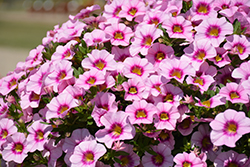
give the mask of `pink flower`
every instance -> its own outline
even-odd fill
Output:
[[[183,83],[184,79],[186,75],[191,76],[195,76],[195,70],[189,63],[189,61],[175,58],[171,59],[166,59],[162,61],[161,62],[159,66],[161,75],[168,79],[172,79],[173,78],[182,83]]]
[[[32,123],[27,129],[29,133],[28,137],[27,138],[28,145],[30,152],[34,152],[36,150],[42,151],[44,149],[44,145],[48,140],[48,136],[52,130],[53,129],[52,126],[40,123],[43,120],[39,119]]]
[[[71,41],[70,41],[65,45],[64,46],[60,45],[56,48],[56,51],[52,54],[51,58],[52,62],[53,60],[57,60],[68,59],[68,60],[72,59],[75,53],[74,53],[73,49],[74,47],[78,42],[74,40],[73,40]]]
[[[243,135],[250,132],[250,120],[249,118],[245,116],[245,113],[240,111],[236,111],[232,109],[228,109],[224,112],[218,114],[215,118],[210,124],[212,131],[210,135],[211,140],[214,145],[218,146],[225,145],[229,147],[236,147],[235,142],[239,140],[242,136]]]
[[[94,29],[92,32],[88,32],[84,34],[84,36],[83,40],[86,42],[87,46],[97,46],[97,45],[108,41],[109,39],[110,38],[106,36],[108,35],[102,30],[98,29]]]
[[[125,17],[127,20],[132,21],[132,19],[141,15],[144,15],[146,12],[146,6],[144,2],[139,0],[135,0],[131,1],[124,1],[123,5],[121,7],[122,10],[120,11],[119,16],[120,17]]]
[[[165,129],[163,131],[162,129],[160,133],[157,137],[157,140],[161,143],[165,144],[167,146],[172,150],[174,149],[175,142],[174,137],[172,133],[172,131],[169,131]]]
[[[158,129],[175,130],[177,120],[180,116],[180,115],[176,107],[169,103],[167,103],[159,102],[156,106],[157,110],[158,108],[156,115],[157,115],[155,120],[154,121],[154,126]]]
[[[14,124],[13,120],[7,118],[4,118],[0,119],[0,148],[1,146],[4,142],[6,142],[7,137],[13,135],[11,134],[15,134],[17,131],[17,129],[15,125]]]
[[[197,101],[198,99],[198,103],[194,104],[197,106],[202,106],[208,108],[213,108],[217,106],[226,104],[226,99],[220,96],[220,95],[216,95],[207,100],[201,102],[198,98]]]
[[[228,56],[228,51],[223,48],[217,47],[216,49],[215,47],[217,54],[217,56],[209,59],[210,61],[214,62],[214,64],[221,68],[221,67],[225,67],[224,66],[231,63],[231,61],[229,57]]]
[[[191,41],[193,40],[193,36],[192,29],[193,29],[192,25],[190,21],[186,20],[185,19],[183,16],[179,16],[175,17],[169,16],[169,18],[164,21],[162,25],[162,27],[166,29],[168,34],[170,38],[183,38],[189,41]]]
[[[76,81],[75,86],[79,87],[80,88],[85,88],[83,89],[87,90],[91,87],[96,85],[100,85],[104,83],[105,81],[104,75],[103,72],[100,71],[94,68],[93,68],[89,71],[84,72],[84,74],[80,75],[78,79]]]
[[[133,124],[138,124],[140,125],[141,123],[146,124],[151,124],[153,121],[153,116],[157,111],[157,110],[153,104],[149,103],[148,104],[145,100],[141,100],[139,101],[135,101],[130,105],[127,106],[125,110],[125,114],[126,112],[129,116],[129,119],[132,125]]]
[[[142,158],[142,162],[143,166],[155,166],[164,167],[168,167],[173,165],[173,156],[171,155],[171,151],[165,144],[161,143],[156,146],[151,146],[151,147],[156,153],[156,155],[149,154],[148,152],[145,152],[145,154]]]
[[[70,159],[69,159],[72,164],[70,165],[73,167],[94,167],[98,159],[105,154],[107,150],[106,149],[103,145],[98,143],[94,140],[90,140],[92,141],[84,141],[80,143],[80,144],[76,146],[73,153],[70,157]]]
[[[68,94],[64,93],[66,94],[60,94],[52,99],[50,102],[50,103],[47,104],[48,110],[46,114],[46,119],[55,118],[64,118],[62,117],[66,116],[70,109],[78,106],[78,100],[74,99],[72,95]]]
[[[107,27],[106,27],[104,31],[111,36],[111,37],[110,41],[112,45],[118,46],[119,45],[124,46],[128,46],[130,42],[130,39],[134,34],[132,30],[124,24],[122,23],[115,23],[111,25]]]
[[[187,135],[191,134],[194,128],[195,127],[199,124],[194,124],[191,119],[190,117],[186,117],[177,127],[179,131],[183,136],[187,136]]]
[[[99,142],[104,142],[107,147],[110,148],[111,148],[114,141],[122,140],[131,139],[135,136],[135,129],[130,123],[128,118],[128,114],[122,111],[117,111],[119,112],[111,112],[107,113],[101,117],[100,121],[105,127],[104,129],[100,129],[95,133],[96,139]]]
[[[168,15],[166,13],[159,10],[149,10],[151,11],[147,11],[143,19],[143,23],[144,22],[148,24],[154,24],[156,27],[165,20],[168,19]]]
[[[248,159],[246,155],[244,154],[240,154],[232,150],[228,150],[230,151],[220,153],[214,161],[214,166],[217,167],[228,167],[232,166],[243,167],[248,167],[246,166],[245,166]]]
[[[247,36],[241,35],[243,36],[235,35],[231,35],[226,38],[227,42],[225,43],[223,47],[227,50],[230,50],[230,53],[234,54],[238,54],[239,58],[242,60],[246,59],[250,53],[250,43],[248,38],[245,37]]]
[[[25,64],[26,67],[24,68],[28,69],[34,67],[35,67],[40,64],[41,64],[43,60],[43,56],[42,52],[45,51],[44,46],[42,45],[37,46],[34,50],[33,48],[29,53],[29,55],[25,60],[26,63]]]
[[[153,25],[149,25],[147,24],[145,25],[138,25],[135,32],[135,36],[132,41],[132,45],[131,45],[129,50],[132,56],[133,56],[139,53],[139,51],[142,55],[146,55],[148,52],[148,50],[152,45],[155,40],[163,34],[162,30],[158,29]]]
[[[142,59],[138,57],[127,57],[123,63],[124,66],[123,71],[123,75],[128,78],[132,78],[136,76],[141,78],[144,79],[148,77],[150,73],[152,73],[154,72],[153,65],[147,61],[148,60],[144,58]]]
[[[22,163],[24,160],[28,155],[29,150],[28,147],[28,143],[26,139],[24,134],[19,132],[17,132],[13,134],[13,135],[6,138],[8,140],[2,145],[3,149],[2,154],[2,158],[6,161],[13,161],[17,163]]]
[[[104,50],[99,50],[95,49],[90,53],[88,53],[88,57],[84,59],[83,59],[81,63],[82,67],[89,69],[93,69],[94,68],[98,70],[103,72],[105,75],[106,71],[112,71],[116,70],[116,67],[117,65],[114,59],[114,55],[110,54],[108,51]]]
[[[195,35],[195,40],[204,39],[210,40],[212,45],[215,47],[217,47],[221,44],[220,43],[224,41],[225,37],[225,35],[229,35],[233,33],[233,28],[232,24],[227,21],[224,17],[220,18],[210,18],[202,21],[200,25],[195,28],[197,32]]]
[[[122,9],[123,3],[124,5],[124,0],[113,0],[112,3],[108,4],[105,5],[104,8],[103,16],[106,17],[107,21],[109,21],[111,23],[118,23],[119,19],[120,21],[120,15],[119,17],[120,12]]]
[[[241,79],[242,82],[249,79],[250,73],[250,67],[249,69],[250,65],[250,61],[246,61],[248,62],[244,62],[240,64],[240,67],[236,68],[232,71],[232,77],[234,78]]]
[[[191,11],[192,21],[196,21],[203,20],[210,18],[215,18],[217,17],[217,13],[214,9],[213,11],[213,4],[214,0],[192,0],[193,4],[190,10]]]
[[[89,16],[90,13],[96,10],[99,10],[100,8],[100,6],[96,4],[97,5],[93,5],[81,10],[81,11],[74,16],[69,15],[71,16],[68,17],[72,20],[82,19]]]
[[[175,156],[173,160],[176,164],[175,167],[187,167],[185,166],[190,167],[188,166],[193,167],[203,167],[203,162],[200,158],[196,157],[197,156],[193,153],[189,153],[183,152],[184,153],[179,153]]]
[[[18,85],[18,81],[23,74],[21,73],[13,73],[11,74],[6,76],[2,78],[2,83],[0,89],[0,94],[5,95],[6,95],[16,88]]]
[[[146,91],[150,92],[148,93],[151,94],[156,97],[161,93],[161,89],[160,87],[167,83],[168,81],[169,83],[169,79],[166,79],[165,77],[157,75],[151,75],[146,81],[145,83],[146,87]]]
[[[225,97],[227,101],[228,100],[231,101],[233,103],[247,103],[249,102],[249,98],[248,95],[250,92],[245,90],[243,86],[240,84],[236,84],[238,83],[230,82],[232,83],[227,83],[225,87],[222,87],[219,93],[219,94],[221,97]]]

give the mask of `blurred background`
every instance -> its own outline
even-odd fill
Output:
[[[42,38],[46,36],[47,31],[54,29],[54,25],[58,24],[60,25],[68,20],[68,16],[77,14],[81,9],[85,8],[94,4],[98,4],[102,7],[106,0],[0,0],[0,67],[0,78],[5,76],[9,71],[13,71],[19,61],[25,61],[25,58],[29,55],[29,51],[42,43]]]

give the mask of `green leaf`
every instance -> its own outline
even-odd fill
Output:
[[[237,20],[239,19],[236,19],[233,24],[233,28],[234,28],[233,34],[237,34],[240,35],[241,33],[241,23]]]
[[[120,164],[122,164],[122,161],[119,159],[115,157],[113,157],[114,161],[115,161]]]
[[[151,147],[147,147],[149,148],[146,148],[146,150],[149,154],[154,155],[158,155]]]
[[[117,151],[115,155],[117,156],[121,155],[128,156],[130,154],[124,151]]]

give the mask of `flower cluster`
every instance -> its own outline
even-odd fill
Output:
[[[47,36],[43,38],[42,44],[31,50],[25,62],[19,62],[14,71],[10,72],[0,80],[0,153],[2,157],[2,166],[47,166],[51,167],[60,166],[85,167],[106,166],[123,167],[148,166],[167,167],[171,166],[180,167],[206,167],[212,165],[219,167],[250,167],[250,113],[249,109],[250,81],[250,37],[250,0],[224,0],[220,1],[210,0],[171,0],[167,1],[155,0],[109,0],[100,14],[90,14],[100,9],[97,4],[82,10],[75,16],[70,15],[69,20],[61,25],[56,25],[53,30],[47,32]]]

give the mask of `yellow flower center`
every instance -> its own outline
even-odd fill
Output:
[[[186,119],[181,123],[181,127],[184,129],[186,129],[190,127],[190,119]]]
[[[115,32],[114,40],[115,39],[124,39],[123,34],[120,32]]]
[[[162,52],[158,52],[156,55],[156,60],[160,61],[165,58],[165,54]]]
[[[118,16],[120,11],[122,10],[121,7],[117,7],[115,11],[114,15]]]
[[[144,45],[147,46],[151,46],[152,41],[152,37],[150,36],[148,36],[144,38]]]
[[[191,167],[191,163],[187,162],[184,162],[183,165],[183,167]]]
[[[88,152],[84,154],[85,158],[86,163],[87,162],[91,162],[94,161],[94,157],[93,153],[89,152]]]
[[[137,10],[136,8],[131,8],[128,13],[133,16],[136,14]]]
[[[219,35],[219,31],[218,27],[212,27],[211,29],[210,27],[209,34],[211,36],[217,37]]]
[[[243,54],[244,50],[245,52],[245,47],[240,44],[239,44],[235,46],[237,50],[240,54]]]
[[[198,10],[196,10],[200,13],[201,13],[205,14],[208,13],[208,9],[206,4],[201,4],[198,6]]]
[[[137,88],[133,86],[129,88],[129,93],[132,94],[137,94]]]
[[[8,133],[8,131],[7,130],[3,130],[1,136],[3,139],[7,137]]]
[[[203,104],[203,105],[209,108],[210,108],[211,104],[210,100],[208,100],[201,103]]]
[[[177,12],[173,12],[172,15],[173,17],[177,16]]]
[[[116,124],[115,124],[112,130],[114,136],[119,136],[122,132],[122,127],[120,125]]]
[[[33,92],[32,91],[31,98],[30,97],[31,101],[38,101],[40,98],[41,97],[37,94]]]
[[[59,113],[61,113],[61,114],[70,108],[67,106],[61,106]]]
[[[234,123],[228,123],[226,128],[229,133],[236,133],[237,129],[237,125]]]
[[[141,109],[142,110],[137,110],[136,113],[136,118],[146,118],[147,116],[145,110]]]
[[[39,131],[35,134],[37,134],[37,139],[40,140],[44,139],[44,133],[41,131]]]
[[[202,62],[205,56],[205,52],[203,51],[198,51],[197,55],[196,53],[196,57],[198,60],[202,60]]]
[[[129,160],[128,156],[124,156],[120,159],[121,161],[121,166],[123,167],[127,167],[129,164]]]
[[[60,80],[64,79],[66,76],[66,75],[65,71],[61,71],[59,77],[58,76],[59,80]]]
[[[95,83],[96,79],[94,77],[90,77],[87,82],[87,83],[92,85],[93,84]]]
[[[104,66],[105,68],[105,64],[101,59],[99,60],[96,62],[95,61],[95,65],[98,69],[103,70]]]
[[[142,75],[142,68],[138,66],[134,66],[131,71],[133,71],[131,72],[140,76]]]
[[[177,69],[175,69],[171,72],[171,76],[174,77],[174,76],[180,79],[182,77],[181,70]]]
[[[9,83],[9,88],[10,88],[16,85],[17,84],[16,79],[12,79]]]
[[[194,83],[197,83],[201,85],[202,87],[204,85],[203,81],[204,80],[198,77],[196,79],[195,77]]]
[[[159,24],[159,20],[156,18],[152,18],[150,21],[151,24],[155,24],[157,26]]]
[[[160,92],[161,92],[161,90],[160,85],[154,85],[154,88]]]
[[[208,148],[211,144],[211,142],[209,138],[208,137],[204,137],[202,141],[202,145],[204,148]]]
[[[233,99],[234,99],[237,98],[235,99],[239,98],[239,96],[237,92],[231,92],[230,94],[230,98]]]
[[[165,102],[172,102],[173,100],[173,95],[170,93],[169,93],[165,96],[164,101]]]
[[[173,28],[173,32],[174,32],[177,33],[175,32],[182,33],[183,31],[182,26],[180,25],[174,25]]]
[[[153,155],[153,159],[156,164],[162,164],[164,159],[164,157],[162,155],[158,154],[154,156]]]
[[[160,115],[160,119],[163,120],[168,120],[169,118],[168,113],[164,112],[163,111]]]
[[[224,4],[223,6],[222,4],[222,9],[226,9],[229,8],[228,5]]]
[[[163,130],[159,135],[159,136],[161,139],[161,141],[165,141],[166,140],[170,137],[168,133],[165,133]]]
[[[216,54],[218,55],[215,57],[216,62],[220,62],[223,58],[222,57],[220,54]]]
[[[15,151],[19,153],[23,151],[23,145],[21,144],[15,144]]]

